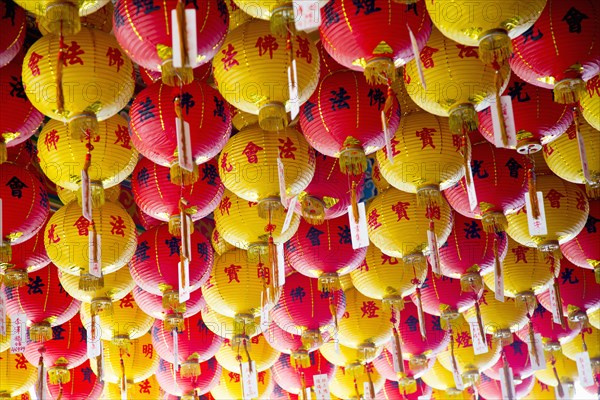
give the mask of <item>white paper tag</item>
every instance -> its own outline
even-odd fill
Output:
[[[505,127],[507,139],[507,146],[505,146],[502,140],[501,123],[500,117],[497,110],[496,101],[490,108],[492,115],[492,119],[494,135],[494,143],[497,148],[508,148],[512,149],[516,148],[517,144],[516,132],[513,109],[511,96],[505,95],[500,97],[501,106],[502,106],[503,119]]]
[[[366,400],[373,400],[373,397],[371,391],[370,383],[368,382],[363,382],[363,399]]]
[[[190,293],[189,270],[189,262],[187,259],[183,259],[183,263],[181,260],[178,264],[178,280],[179,288],[178,292],[179,302],[181,303],[190,299]]]
[[[589,353],[587,351],[578,353],[575,357],[581,386],[586,387],[592,386],[595,384],[594,377],[591,365]]]
[[[469,167],[465,173],[469,175],[469,179],[465,179],[465,184],[467,192],[469,203],[469,207],[472,212],[474,212],[478,205],[478,201],[474,182],[471,169]]]
[[[555,394],[555,400],[570,400],[568,394],[567,390],[564,390],[567,388],[563,385],[561,385],[563,390],[563,394],[562,396],[560,395],[559,386],[555,386],[554,388]]]
[[[92,202],[90,190],[90,179],[88,174],[85,170],[81,170],[81,181],[82,199],[81,203],[82,207],[82,214],[88,221],[92,222]]]
[[[260,326],[262,331],[266,331],[268,329],[270,322],[269,324],[268,308],[267,303],[265,297],[265,293],[261,291],[261,303],[262,307],[260,309]]]
[[[101,340],[101,330],[99,316],[95,315],[90,321],[90,325],[86,329],[87,354],[88,358],[94,358],[100,356],[101,352],[100,350]],[[94,325],[94,329],[92,329],[92,324]]]
[[[316,400],[330,400],[329,383],[329,379],[327,374],[320,374],[316,375],[313,375],[314,388]]]
[[[296,60],[294,59],[291,66],[288,66],[288,81],[289,99],[291,119],[294,120],[299,113],[300,109],[300,103],[299,94],[297,73],[296,64]]]
[[[248,362],[241,363],[241,370],[242,388],[243,392],[244,400],[249,400],[258,397],[258,386],[256,366],[254,361],[252,361],[252,366],[251,370]]]
[[[413,54],[417,69],[417,70],[422,87],[425,89],[427,88],[422,64],[420,57],[420,52],[416,38],[410,27],[407,22],[407,27],[411,44]]]
[[[384,133],[386,152],[387,158],[391,165],[394,163],[393,151],[391,141],[391,133],[388,128],[385,113],[384,111],[381,111],[381,116],[382,128]]]
[[[101,262],[101,251],[102,247],[101,242],[101,235],[90,230],[88,234],[89,250],[89,274],[95,277],[100,278],[102,277]]]
[[[172,332],[172,340],[174,363],[173,362],[175,372],[179,371],[179,362],[178,358],[179,354],[178,347],[178,334],[177,329],[173,329]]]
[[[176,127],[176,134],[178,146],[177,145],[178,155],[178,162],[180,167],[185,170],[189,172],[193,172],[194,166],[194,162],[192,156],[191,148],[190,129],[189,123],[183,120],[183,133],[181,130],[181,125],[178,117],[176,117],[175,125]]]
[[[453,371],[452,371],[456,389],[460,390],[464,390],[464,385],[461,374],[458,370],[458,369],[453,368]]]
[[[310,387],[305,389],[305,395],[304,399],[307,400],[312,400],[312,392]]]
[[[197,47],[196,10],[194,9],[185,9],[185,15],[184,13],[186,31],[185,32],[185,41],[188,59],[188,63],[184,66],[183,56],[180,50],[180,44],[181,40],[179,29],[179,24],[177,18],[177,10],[173,9],[171,12],[172,40],[173,68],[189,67],[193,68],[197,66],[197,53],[198,45]]]
[[[501,391],[503,399],[512,400],[516,400],[516,395],[514,381],[512,372],[512,368],[508,367],[508,376],[505,376],[503,369],[500,370]]]
[[[295,215],[295,210],[297,203],[298,199],[297,196],[293,196],[287,205],[287,211],[285,219],[281,230],[282,234],[286,232],[290,226],[294,213]]]
[[[552,314],[554,323],[559,324],[561,324],[562,314],[562,310],[560,310],[558,304],[559,304],[557,296],[558,296],[553,283],[549,285],[549,290],[551,309]]]
[[[358,203],[358,222],[359,223],[355,222],[353,209],[352,205],[348,206],[349,223],[351,232],[352,246],[354,250],[361,248],[368,247],[369,243],[367,223],[365,206],[363,202],[360,203]]]
[[[546,370],[546,363],[544,350],[542,340],[542,336],[538,333],[534,333],[534,341],[533,346],[537,352],[538,357],[537,358],[533,355],[535,354],[532,348],[532,344],[528,341],[527,341],[531,364],[533,371],[542,370]]]
[[[278,243],[276,244],[277,252],[277,257],[278,279],[278,286],[282,287],[285,283],[286,278],[285,275],[285,263],[284,248],[284,244],[282,243]]]
[[[182,210],[180,213],[180,226],[181,248],[182,256],[188,260],[188,261],[192,261],[191,240],[191,227],[193,223],[190,215]]]
[[[417,400],[431,400],[431,393],[427,393],[429,394],[425,394],[418,397]]]
[[[27,315],[23,313],[14,315],[11,321],[11,325],[12,329],[10,341],[10,352],[14,354],[15,353],[24,353],[27,342]]]
[[[422,309],[422,305],[421,301],[416,301],[415,303],[417,307],[418,313],[418,320],[420,332],[421,335],[424,339],[426,336],[426,331],[425,327],[426,327],[424,319],[424,313]]]
[[[6,316],[6,307],[5,288],[3,284],[1,284],[0,287],[0,335],[5,336],[6,334],[6,327],[7,323]]]
[[[500,271],[497,271],[497,268],[494,268],[494,276],[495,288],[494,286],[495,299],[501,302],[505,302],[504,289],[504,281],[502,271],[502,266],[500,266]]]
[[[469,321],[470,330],[473,346],[474,355],[478,355],[488,353],[489,349],[486,341],[486,337],[482,336],[477,322]]]
[[[438,249],[436,236],[434,231],[428,229],[427,233],[429,253],[429,261],[431,265],[433,271],[436,275],[440,275],[441,273],[440,263],[438,255]]]
[[[295,26],[297,30],[302,31],[310,32],[318,29],[321,24],[321,16],[319,4],[319,1],[315,0],[293,0],[293,4],[295,20]]]
[[[338,338],[338,329],[334,328],[333,341],[334,339],[334,351],[339,355],[341,351],[340,346],[340,344]]]
[[[585,145],[583,136],[579,133],[577,133],[577,137],[579,154],[581,162],[582,170],[584,176],[585,182],[591,183],[592,181],[589,170],[588,160],[587,158]]]
[[[280,200],[282,204],[285,208],[288,208],[288,202],[286,190],[285,173],[283,161],[278,156],[277,160],[278,174],[278,179],[280,196]]]
[[[533,218],[533,214],[531,211],[532,207],[531,204],[531,200],[528,193],[525,194],[525,196],[529,234],[532,236],[543,236],[548,234],[545,215],[545,209],[543,196],[543,192],[539,191],[536,193],[538,201],[538,207],[540,215],[537,219]]]

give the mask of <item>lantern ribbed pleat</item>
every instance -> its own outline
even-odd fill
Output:
[[[25,40],[26,30],[26,13],[22,8],[13,6],[8,0],[0,2],[0,14],[3,15],[9,16],[8,20],[4,28],[2,38],[0,38],[0,67],[4,67],[11,62],[21,49]]]
[[[183,303],[168,304],[166,309],[161,295],[156,295],[146,291],[138,286],[134,286],[132,293],[137,305],[141,308],[144,313],[158,320],[164,321],[169,314],[181,314],[181,317],[186,318],[196,315],[206,306],[201,290],[196,290],[190,293],[190,298]],[[174,316],[179,317],[179,315]]]
[[[424,312],[430,314],[440,316],[445,319],[449,319],[456,318],[456,313],[465,311],[473,306],[475,302],[475,297],[472,291],[462,291],[461,280],[447,277],[443,275],[436,277],[430,269],[427,275],[426,281],[421,287],[420,293]],[[418,297],[414,294],[410,296],[414,304],[418,303]]]
[[[476,384],[478,392],[484,398],[502,398],[503,395],[502,390],[502,385],[499,379],[493,379],[487,376],[489,370],[486,370],[480,377],[480,381]],[[531,376],[523,379],[515,380],[515,393],[518,398],[522,399],[526,396],[531,393],[536,382],[535,377]],[[536,398],[541,400],[544,398]]]
[[[33,237],[21,243],[11,246],[11,255],[12,257],[8,263],[8,268],[22,269],[30,272],[34,272],[43,268],[48,265],[51,261],[46,252],[44,244],[44,229],[40,229]]]
[[[360,354],[361,358],[360,360],[358,350],[340,344],[338,349],[336,345],[333,341],[328,341],[321,345],[318,350],[327,361],[339,367],[344,367],[348,365],[361,363],[365,361],[370,362],[372,361],[381,354],[384,348],[383,346],[376,347],[374,354],[369,354],[367,358],[363,360],[362,354]]]
[[[512,369],[515,378],[520,379],[524,379],[532,375],[534,371],[533,371],[530,357],[532,357],[528,351],[524,351],[527,347],[527,342],[523,341],[516,337],[510,346],[505,346],[502,350],[503,354],[506,358],[506,362]],[[505,363],[501,356],[494,365],[485,370],[485,375],[497,381],[500,381],[500,377],[503,372],[502,368]],[[484,380],[482,375],[482,381]]]
[[[547,310],[545,306],[549,308],[549,298],[543,294],[537,297],[539,301],[536,308],[530,318],[534,328],[534,333],[539,333],[542,337],[543,343],[552,342],[556,343],[561,342],[567,342],[580,333],[581,327],[579,324],[570,326],[566,323],[564,328],[559,324],[554,324],[552,312]],[[530,332],[528,324],[515,333],[524,342],[530,341],[529,336]]]
[[[391,352],[384,348],[383,352],[372,362],[377,371],[387,379],[385,380],[392,380],[396,381],[399,379],[398,374],[394,369],[397,369],[397,365],[395,365],[394,356]],[[404,374],[402,377],[404,383],[421,377],[435,362],[435,357],[428,359],[416,371],[412,369],[408,359],[403,359],[404,370]],[[403,354],[405,354],[403,348]]]
[[[439,361],[436,361],[433,366],[421,378],[424,383],[428,386],[434,389],[433,397],[435,394],[435,390],[444,392],[446,392],[442,394],[446,396],[450,393],[454,395],[461,393],[455,390],[455,383],[452,372],[444,367]]]
[[[560,248],[563,255],[572,263],[582,268],[597,269],[600,265],[600,246],[596,246],[600,241],[600,230],[596,228],[596,221],[600,221],[600,200],[589,200],[589,214],[584,229],[571,240],[562,244]]]
[[[225,316],[215,311],[208,306],[207,306],[201,310],[203,320],[208,328],[209,330],[225,339],[232,340],[234,336],[234,329],[236,325],[234,318]],[[250,339],[260,334],[261,334],[260,321],[259,317],[255,317],[254,323],[247,324],[245,333]]]
[[[249,339],[247,346],[250,356],[250,360],[254,362],[258,372],[267,370],[271,368],[279,358],[280,353],[269,345],[268,341],[261,334]],[[249,362],[245,349],[243,344],[236,344],[226,340],[216,354],[215,357],[219,364],[225,368],[231,370],[239,370],[240,362]]]
[[[492,334],[499,334],[510,331],[514,333],[526,325],[528,308],[524,302],[509,297],[503,302],[496,300],[494,292],[491,290],[484,289],[484,293],[478,301],[480,306],[482,322],[486,332]],[[476,321],[476,308],[469,308],[464,314],[467,320],[472,321]],[[468,326],[464,329],[469,330]]]
[[[574,397],[575,393],[574,383],[578,380],[579,375],[578,374],[577,364],[568,358],[560,351],[553,351],[551,352],[545,352],[546,368],[542,370],[539,370],[534,373],[539,382],[552,387],[550,390],[555,391],[554,387],[558,386],[559,383],[556,378],[557,374],[565,394],[569,398]],[[555,374],[553,366],[557,369]]]
[[[86,361],[82,364],[75,368],[68,370],[70,377],[68,383],[53,384],[48,381],[48,389],[49,393],[52,398],[58,398],[61,393],[63,399],[92,398],[101,398],[105,399],[107,398],[101,395],[105,385],[95,374],[88,375],[91,367],[90,361]]]
[[[325,359],[318,350],[309,354],[310,360],[310,366],[303,367],[294,360],[292,356],[286,354],[282,354],[273,366],[271,370],[276,383],[285,390],[294,394],[299,394],[303,391],[302,374],[305,380],[304,387],[308,388],[314,385],[314,375],[325,374],[330,382],[336,369],[336,367]]]
[[[571,360],[575,361],[578,354],[586,350],[595,364],[600,360],[600,331],[595,328],[589,328],[583,335],[579,335],[568,342],[563,344],[562,348],[563,354]],[[585,339],[585,348],[584,345],[584,341]],[[582,336],[585,338],[582,340]]]
[[[160,398],[161,396],[165,396],[165,392],[161,388],[154,374],[148,378],[134,384],[133,383],[127,384],[127,391],[126,395],[128,400],[145,400],[151,398]],[[122,396],[121,389],[119,384],[106,382],[101,398],[105,400],[121,400]]]
[[[422,355],[432,359],[449,345],[450,337],[447,331],[443,330],[439,316],[425,313],[424,317],[426,337],[424,341],[417,323],[418,319],[418,306],[413,302],[406,302],[400,313],[399,329],[398,330],[399,334],[402,339],[401,345],[403,354],[407,362],[411,356],[417,356]],[[392,352],[391,341],[386,347]]]

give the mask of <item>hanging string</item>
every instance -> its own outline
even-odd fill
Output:
[[[63,22],[61,19],[60,23],[59,38],[59,46],[57,59],[56,78],[56,82],[57,90],[56,94],[57,96],[56,101],[57,109],[57,113],[61,115],[64,113],[64,97],[62,80],[63,76],[63,69],[64,57],[67,47],[64,43],[63,26]]]
[[[394,339],[395,351],[398,353],[396,354],[398,365],[398,372],[403,378],[405,375],[404,360],[402,351],[401,344],[400,336],[398,330],[398,325],[400,322],[400,310],[397,310],[395,306],[392,305],[390,321],[392,325]]]
[[[527,155],[529,162],[527,174],[528,180],[528,195],[530,199],[532,209],[527,211],[532,213],[531,214],[534,219],[540,218],[540,213],[537,195],[537,191],[535,169],[535,162],[528,149]]]

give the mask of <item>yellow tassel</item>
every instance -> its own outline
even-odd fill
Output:
[[[289,122],[285,107],[281,102],[269,102],[261,107],[259,110],[258,119],[260,128],[267,131],[274,132],[284,130],[288,126]]]
[[[373,399],[375,398],[375,390],[374,385],[371,374],[371,365],[365,365],[365,368],[368,381],[369,384],[370,398]]]
[[[341,286],[338,273],[323,273],[319,278],[319,288],[321,292],[331,293],[334,291],[340,290]]]
[[[530,342],[532,345],[528,348],[530,349],[530,353],[534,358],[536,360],[536,364],[540,365],[539,364],[539,355],[537,349],[538,348],[534,345],[535,341],[535,333],[532,321],[529,318],[528,327],[528,333]]]
[[[311,366],[310,359],[309,355],[307,350],[303,349],[299,349],[299,350],[292,352],[291,357],[290,355],[291,358],[294,362],[294,368],[298,369],[301,368],[308,368]]]
[[[451,132],[460,135],[476,130],[478,126],[478,118],[477,113],[474,107],[471,103],[462,103],[452,108],[449,113],[449,123]]]
[[[423,208],[432,207],[439,204],[442,200],[442,195],[438,185],[427,185],[417,189],[417,205]]]
[[[102,207],[105,203],[105,191],[103,186],[101,182],[90,182],[90,194],[92,202],[92,207],[96,209]],[[83,201],[82,196],[82,188],[80,187],[77,192],[77,197],[78,203],[81,207]]]
[[[86,112],[75,116],[69,120],[68,124],[69,130],[73,139],[77,141],[81,140],[86,141],[88,136],[93,138],[98,130],[98,123],[95,113]]]
[[[353,214],[354,221],[358,224],[359,219],[358,202],[357,186],[356,182],[352,181],[351,192],[351,203]]]
[[[3,240],[1,244],[0,242],[0,263],[10,263],[10,262],[12,258],[12,251],[10,243]]]
[[[484,326],[483,325],[481,311],[479,301],[476,300],[475,303],[476,317],[479,331],[482,338],[485,338]]]
[[[173,310],[179,303],[179,295],[177,291],[174,291],[170,285],[166,285],[160,289],[163,292],[162,297],[162,305],[164,309],[169,310]]]
[[[16,288],[21,287],[29,283],[27,270],[25,269],[17,268],[16,266],[8,264],[11,265],[5,269],[3,280],[4,284],[8,287],[12,288]]]
[[[506,217],[503,213],[494,211],[495,212],[485,212],[482,208],[483,213],[482,218],[482,224],[486,232],[491,233],[504,232],[508,226],[508,221]],[[481,209],[481,203],[480,206]]]
[[[7,152],[7,146],[5,141],[0,134],[0,164],[2,164],[6,162],[8,157]]]
[[[56,400],[62,400],[63,394],[63,388],[62,384],[59,383],[59,392],[57,397]]]
[[[79,11],[75,3],[65,1],[63,2],[54,2],[47,6],[44,17],[39,17],[39,23],[49,32],[57,35],[62,33],[68,35],[73,35],[78,33],[81,28],[81,24],[79,15]]]
[[[301,205],[302,215],[305,221],[312,225],[319,225],[323,223],[325,219],[325,203],[319,199],[315,197],[311,196],[307,196],[302,200]]]
[[[61,383],[62,384],[69,383],[71,379],[70,371],[67,369],[68,361],[64,358],[61,357],[56,361],[55,365],[48,370],[49,382],[54,385]]]
[[[302,372],[301,374],[300,372],[301,382],[301,388],[300,399],[303,400],[309,400],[307,397],[306,391],[307,387],[305,374]]]
[[[81,273],[78,284],[79,289],[85,291],[95,291],[104,287],[104,277],[97,277],[92,275],[88,273]]]
[[[33,323],[30,328],[29,334],[30,338],[33,342],[43,342],[51,340],[53,335],[51,325],[49,322],[44,321],[37,323]]]
[[[301,336],[301,340],[304,348],[309,349],[313,347],[319,347],[323,343],[323,339],[320,331],[316,330],[304,330]]]
[[[349,135],[345,140],[339,156],[339,162],[342,173],[349,175],[360,176],[367,168],[367,158],[360,141]]]
[[[510,38],[508,35],[506,30],[502,29],[492,29],[480,35],[479,42],[479,58],[486,65],[494,67],[505,65],[512,53],[512,43]]]
[[[557,103],[566,104],[573,104],[579,102],[581,96],[586,90],[585,86],[585,82],[580,78],[568,78],[562,80],[555,84],[554,89],[554,98]]]
[[[501,91],[502,81],[500,78],[500,71],[496,70],[495,75],[495,92],[496,110],[499,117],[499,122],[502,142],[504,147],[508,147],[508,140],[505,121],[504,119],[504,115],[501,102]]]
[[[334,301],[334,292],[329,292],[329,307],[330,313],[333,319],[334,327],[336,333],[338,330],[338,320],[336,307]]]
[[[193,72],[192,68],[188,67],[177,68],[173,67],[172,57],[171,59],[164,60],[161,65],[161,80],[167,85],[171,86],[175,86],[180,84],[185,85],[190,84],[194,79]],[[172,52],[170,55],[172,56]]]
[[[121,372],[120,381],[120,390],[122,398],[127,398],[127,381],[124,362],[123,357],[123,351],[121,351],[120,358],[120,368]]]
[[[562,328],[566,328],[565,318],[563,314],[563,306],[562,299],[560,291],[560,286],[558,280],[559,279],[554,279],[553,285],[557,296],[557,306],[561,323],[562,324],[560,324]]]
[[[194,164],[192,172],[186,170],[180,167],[179,162],[174,162],[170,168],[170,181],[174,184],[180,186],[188,186],[194,184],[199,178],[199,172],[198,165]]]
[[[395,347],[396,354],[398,361],[399,372],[398,373],[400,378],[400,374],[401,374],[403,378],[405,374],[404,361],[403,354],[401,346],[400,336],[397,329],[396,325],[394,324],[393,328],[393,332]]]
[[[269,197],[259,201],[257,209],[259,217],[263,219],[270,219],[283,217],[285,213],[285,209],[282,204],[279,197]]]
[[[391,57],[376,57],[366,62],[364,73],[366,79],[368,83],[372,85],[376,84],[380,84],[385,85],[391,80],[396,80],[396,69]]]
[[[96,315],[100,313],[104,313],[104,315],[112,315],[113,311],[113,306],[111,298],[107,297],[98,297],[93,299],[92,300],[91,305],[92,315]]]
[[[201,375],[201,367],[198,356],[195,352],[194,354],[187,358],[185,362],[181,364],[180,373],[180,377],[185,378],[191,377],[193,378],[197,377]]]
[[[185,330],[185,321],[183,315],[178,313],[169,313],[165,318],[163,322],[163,326],[166,331],[171,331],[176,328],[179,333]]]
[[[294,21],[294,12],[292,4],[290,3],[281,5],[273,9],[270,19],[270,29],[272,33],[281,37],[287,36],[288,32],[295,34],[296,32]]]

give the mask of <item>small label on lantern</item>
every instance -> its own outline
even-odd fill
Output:
[[[368,247],[369,245],[368,230],[367,225],[366,212],[364,202],[357,203],[358,213],[358,222],[356,222],[352,205],[348,206],[348,211],[350,228],[351,232],[352,246],[354,250],[361,248]]]
[[[265,331],[267,330],[270,324],[269,317],[269,310],[265,292],[261,292],[261,298],[260,317],[260,321],[259,323],[262,330]]]
[[[577,366],[579,377],[580,384],[584,387],[592,386],[595,384],[594,379],[589,353],[586,351],[576,354],[575,359]]]
[[[304,399],[307,400],[312,400],[312,395],[311,388],[306,388],[305,391],[305,395]]]
[[[329,383],[329,379],[327,374],[320,374],[316,375],[313,375],[314,388],[316,400],[330,400]]]
[[[475,355],[478,355],[488,353],[489,349],[486,341],[486,337],[481,335],[481,331],[480,331],[478,323],[475,321],[469,321],[470,332],[473,344],[473,350]]]
[[[537,195],[539,214],[540,214],[538,218],[533,217],[531,201],[530,197],[528,193],[525,194],[526,207],[529,232],[530,236],[540,236],[547,235],[547,227],[545,215],[545,209],[544,205],[543,192],[539,191],[535,194]]]
[[[429,261],[431,265],[433,273],[437,275],[441,275],[441,271],[439,257],[439,253],[435,231],[429,229],[427,232],[428,243],[429,253]]]
[[[190,299],[190,293],[189,270],[189,259],[184,259],[178,263],[178,282],[179,286],[178,295],[178,299],[180,303],[186,301]]]
[[[87,354],[88,358],[94,358],[100,356],[101,352],[101,330],[99,316],[95,315],[90,321],[90,325],[86,328],[86,332]]]
[[[192,261],[191,240],[191,231],[192,221],[191,216],[183,210],[180,213],[180,228],[181,244],[181,248],[182,256],[188,260],[188,261]]]
[[[277,245],[276,243],[277,253],[277,258],[278,280],[278,286],[282,287],[285,283],[285,263],[284,248],[284,244],[282,243],[278,243]]]
[[[498,268],[494,268],[494,278],[495,286],[494,291],[495,295],[495,299],[501,302],[505,302],[504,289],[504,284],[502,267],[501,264]]]
[[[173,329],[172,332],[172,338],[173,354],[173,358],[174,364],[173,362],[174,370],[175,372],[179,371],[179,361],[178,356],[179,358],[178,345],[178,333],[177,329]]]
[[[288,80],[289,100],[291,119],[295,119],[298,115],[300,110],[300,103],[299,94],[297,73],[296,64],[295,58],[292,62],[291,66],[288,66]]]
[[[278,156],[277,161],[278,173],[278,177],[280,200],[282,204],[285,208],[288,208],[288,202],[286,190],[285,173],[284,165],[282,160]]]
[[[460,371],[456,368],[453,368],[453,372],[452,370],[455,385],[456,389],[460,390],[464,390],[464,385]]]
[[[566,386],[565,386],[560,383],[555,387],[554,388],[555,396],[555,400],[570,400],[570,399],[568,392],[564,389],[566,389]],[[561,388],[562,390],[562,396],[561,393]]]
[[[516,395],[514,381],[513,377],[512,368],[509,367],[507,368],[508,372],[504,374],[504,368],[500,371],[501,391],[503,399],[512,400],[516,400]]]
[[[101,235],[92,230],[90,230],[88,234],[89,254],[89,274],[95,277],[100,278],[102,277],[101,262]]]
[[[254,360],[252,362],[252,366],[247,362],[241,363],[241,374],[243,395],[244,399],[250,399],[255,398],[259,396],[258,389],[257,372]]]
[[[371,387],[369,382],[363,382],[363,399],[366,400],[373,400],[373,393],[371,393]]]
[[[470,211],[474,212],[478,205],[478,201],[475,187],[471,169],[468,167],[465,173],[468,174],[468,179],[465,179],[465,184],[469,201],[469,205]]]
[[[541,334],[535,332],[534,337],[534,342],[533,344],[527,341],[530,358],[531,363],[533,371],[542,370],[546,370],[546,363],[544,351]],[[537,358],[535,355],[537,352]]]
[[[423,89],[427,89],[422,63],[420,57],[420,52],[418,44],[415,36],[407,22],[407,28],[409,35],[410,40],[413,54],[415,63],[416,63],[417,70],[421,84]]]
[[[90,179],[88,174],[86,170],[81,170],[81,185],[82,197],[81,201],[82,209],[82,214],[88,221],[92,222],[92,197],[90,191]]]
[[[194,162],[192,156],[191,147],[190,130],[189,123],[177,117],[175,123],[176,129],[176,136],[178,145],[177,149],[178,153],[178,161],[180,168],[192,173],[194,169]]]
[[[14,354],[17,353],[24,353],[27,342],[27,328],[26,324],[27,320],[27,315],[23,313],[14,315],[11,321],[11,325],[12,329],[10,340],[10,353]]]
[[[559,303],[558,298],[558,294],[553,283],[552,285],[549,285],[549,290],[551,310],[553,317],[553,321],[557,324],[561,324],[562,314],[562,310],[560,310],[558,305]]]
[[[381,111],[381,117],[382,127],[384,134],[385,144],[386,150],[386,154],[388,161],[392,164],[394,163],[394,159],[391,141],[391,135],[387,126],[385,111]]]
[[[582,167],[582,171],[584,178],[587,183],[591,183],[592,179],[590,175],[588,161],[585,146],[584,139],[578,129],[577,132],[577,137],[579,154],[581,162]]]
[[[187,67],[194,68],[198,65],[197,60],[198,56],[197,52],[198,48],[197,41],[196,9],[185,9],[184,15],[185,37],[181,39],[179,22],[177,16],[177,10],[173,9],[171,13],[172,39],[173,67],[178,68]],[[185,39],[185,46],[187,54],[187,62],[184,63],[184,56],[181,52],[181,41]]]
[[[282,234],[286,232],[290,226],[295,210],[297,203],[298,199],[295,195],[289,202],[287,206],[287,213],[281,230]]]
[[[517,145],[516,131],[511,96],[506,95],[500,97],[503,116],[498,116],[497,106],[489,107],[492,113],[492,117],[494,136],[494,143],[497,148],[506,148],[515,149]],[[507,139],[507,145],[505,146],[502,139],[501,121],[500,118],[503,118],[504,122]]]
[[[0,285],[0,335],[5,336],[6,334],[6,301],[5,296],[4,285]]]
[[[293,5],[295,21],[295,26],[297,30],[302,31],[310,32],[318,29],[321,24],[321,14],[320,12],[319,1],[315,0],[293,0]]]

